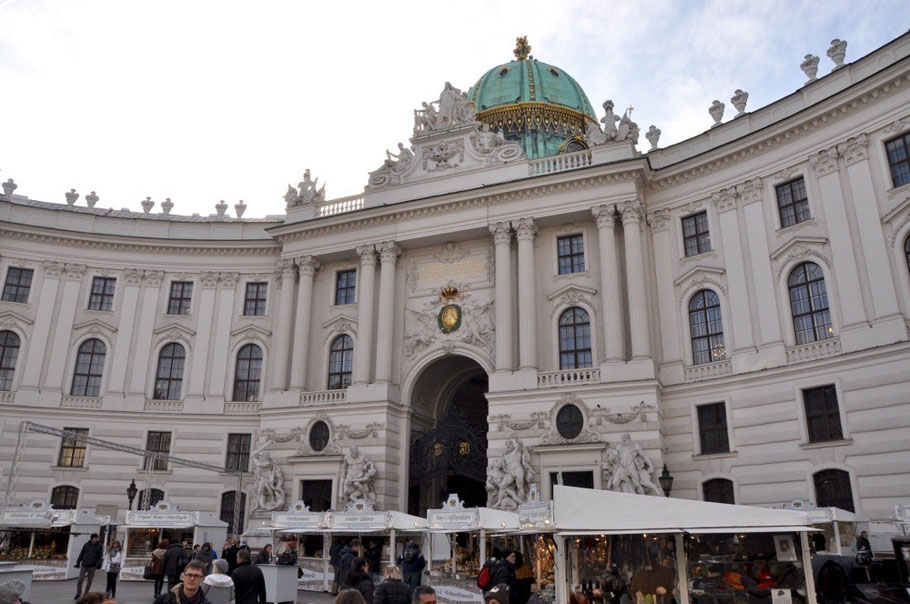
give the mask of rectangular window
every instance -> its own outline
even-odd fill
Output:
[[[725,453],[730,452],[729,445],[725,404],[721,402],[697,406],[697,411],[700,440],[700,451],[702,455]]]
[[[804,177],[800,178],[793,181],[776,186],[776,193],[779,209],[781,224],[781,228],[786,228],[811,219]]]
[[[581,273],[585,271],[585,265],[583,237],[581,234],[557,237],[558,270],[559,275],[566,274]]]
[[[701,212],[694,215],[682,218],[682,223],[684,242],[685,256],[692,256],[710,251],[711,249],[707,212]]]
[[[244,308],[244,316],[266,316],[268,283],[264,282],[252,282],[246,284],[246,290]]]
[[[248,471],[251,440],[251,434],[229,434],[227,447],[226,468],[232,470]]]
[[[165,454],[170,454],[171,432],[166,432],[150,431],[148,434],[146,449],[153,452]],[[150,458],[146,458],[142,469],[148,469],[162,471],[167,470],[168,466],[166,460],[160,459],[155,459],[150,462]]]
[[[83,467],[85,460],[86,445],[84,441],[69,437],[63,437],[57,465],[61,467]],[[88,429],[82,428],[67,428],[63,430],[76,434],[88,435]]]
[[[111,311],[112,309],[116,282],[116,278],[100,277],[94,277],[88,307],[89,310],[105,311]]]
[[[27,303],[33,276],[33,270],[20,268],[10,267],[8,270],[2,294],[2,301],[11,302]]]
[[[551,499],[556,485],[594,489],[593,472],[589,471],[565,471],[561,472],[550,472],[551,486]]]
[[[188,315],[190,310],[193,286],[193,282],[175,281],[171,283],[167,315]]]
[[[825,386],[803,390],[804,401],[809,443],[815,443],[842,440],[843,434],[839,412],[836,389],[834,385]]]
[[[910,131],[886,142],[886,150],[894,186],[897,187],[910,183]]]
[[[338,271],[336,274],[336,286],[335,305],[351,304],[355,302],[356,284],[356,269]]]

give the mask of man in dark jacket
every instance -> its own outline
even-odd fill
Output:
[[[262,570],[250,563],[250,550],[242,547],[237,554],[237,567],[231,574],[235,589],[235,604],[266,604],[266,588]]]
[[[229,566],[229,573],[232,573],[237,566],[237,554],[239,550],[238,541],[236,538],[232,540],[230,545],[224,553],[222,557],[224,559],[228,562]]]
[[[200,561],[189,561],[181,576],[184,582],[177,584],[164,593],[159,596],[154,600],[154,604],[211,604],[205,597],[201,589],[202,584],[205,576],[205,565]]]
[[[75,566],[80,569],[77,584],[77,592],[73,600],[78,600],[83,592],[83,581],[87,576],[87,584],[85,588],[86,592],[91,591],[92,582],[96,569],[102,567],[103,557],[103,548],[99,541],[98,534],[93,533],[87,543],[85,543],[77,559]]]
[[[188,562],[188,558],[183,545],[176,541],[169,545],[165,552],[163,560],[164,572],[168,579],[168,592],[180,582],[180,576]]]
[[[342,548],[339,557],[339,561],[335,577],[335,581],[339,590],[346,582],[349,571],[350,572],[354,560],[358,554],[356,550],[360,547],[361,543],[359,539],[355,538]]]
[[[516,553],[511,550],[504,550],[502,560],[494,566],[491,572],[491,584],[495,586],[503,584],[509,587],[509,594],[515,594],[517,591],[517,583],[515,569]]]
[[[334,573],[331,592],[333,596],[338,593],[339,586],[334,578],[337,577],[340,561],[340,555],[343,548],[343,544],[339,538],[334,538],[330,548],[330,564]]]
[[[422,572],[426,565],[426,560],[421,552],[419,547],[413,540],[409,540],[405,547],[403,554],[398,561],[402,566],[404,583],[408,585],[412,598],[416,588],[420,585]]]
[[[387,566],[384,572],[386,579],[375,587],[374,604],[410,604],[411,600],[410,588],[402,582],[402,571],[396,566]]]
[[[370,575],[374,583],[379,583],[381,579],[380,574],[380,565],[382,554],[382,546],[374,539],[370,539],[367,546],[364,549],[363,557],[367,560]]]

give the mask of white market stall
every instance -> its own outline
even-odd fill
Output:
[[[809,524],[819,529],[818,534],[824,537],[825,547],[820,549],[816,546],[814,550],[819,554],[844,555],[852,555],[851,547],[854,543],[857,535],[856,524],[859,519],[854,513],[835,507],[827,507],[819,508],[809,501],[796,499],[783,506],[785,509],[801,511],[807,514]],[[812,539],[817,541],[817,537],[813,535]]]
[[[645,601],[661,602],[664,592],[682,602],[722,604],[736,602],[762,601],[783,604],[798,602],[816,603],[807,533],[812,530],[805,512],[557,486],[554,490],[554,516],[557,529],[557,603],[568,603],[570,590],[594,601],[618,601],[621,593],[628,593],[635,602],[640,591]]]
[[[309,534],[324,534],[326,526],[326,512],[311,512],[303,501],[297,501],[285,512],[273,512],[271,520],[272,526],[266,528],[274,534],[276,532],[285,535],[299,536]],[[329,566],[328,549],[324,537],[321,549],[310,553],[303,548],[303,543],[298,541],[297,546],[299,572],[297,582],[297,590],[327,592],[332,579]],[[276,552],[280,548],[272,547]]]
[[[487,537],[496,534],[504,534],[518,530],[519,515],[514,512],[488,508],[466,508],[456,494],[450,494],[442,509],[427,510],[427,531],[432,545],[424,550],[431,552],[427,563],[431,566],[429,584],[435,588],[438,600],[444,604],[482,603],[483,599],[482,593],[475,583],[477,575],[487,557]],[[440,557],[438,540],[431,537],[439,535],[453,536],[445,541],[444,557]],[[457,544],[455,534],[467,535],[467,543]],[[435,565],[436,560],[443,560],[442,564]]]
[[[88,542],[92,533],[101,533],[101,528],[111,523],[109,516],[100,516],[89,510],[57,510],[42,500],[36,499],[26,505],[0,510],[0,561],[14,561],[32,566],[34,580],[63,580],[76,577],[79,571],[75,567],[75,563],[84,544]]]
[[[126,515],[126,536],[123,546],[126,553],[120,576],[121,580],[142,580],[145,566],[151,561],[150,555],[161,539],[167,538],[170,543],[188,541],[190,545],[210,542],[214,548],[218,548],[226,540],[228,524],[210,513],[204,512],[185,512],[166,501],[160,501],[147,511],[128,511]]]
[[[518,530],[506,533],[518,541],[520,550],[531,569],[534,581],[531,591],[531,598],[536,602],[554,602],[556,597],[555,590],[555,565],[556,543],[553,536],[556,530],[552,501],[540,501],[536,485],[532,485],[529,491],[527,502],[518,507],[519,525]]]

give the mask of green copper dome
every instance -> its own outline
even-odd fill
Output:
[[[495,130],[503,132],[507,140],[520,142],[530,159],[551,156],[566,150],[577,150],[589,123],[598,124],[594,111],[584,91],[572,77],[560,69],[527,56],[530,49],[525,38],[520,38],[515,52],[517,59],[495,67],[486,72],[469,91],[478,120],[489,125]]]

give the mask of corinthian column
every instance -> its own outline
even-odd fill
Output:
[[[629,301],[629,317],[631,333],[632,355],[633,360],[651,358],[650,337],[647,316],[646,294],[643,255],[639,225],[641,220],[642,204],[638,199],[623,203],[622,215],[625,251],[627,286]]]
[[[276,323],[276,335],[275,358],[273,365],[273,379],[272,390],[282,391],[287,389],[287,381],[290,352],[289,348],[292,343],[291,339],[294,298],[294,282],[296,274],[296,268],[292,259],[282,258],[277,262],[280,290],[278,319]]]
[[[622,314],[621,289],[619,275],[619,266],[616,250],[614,207],[603,204],[591,209],[597,224],[599,239],[601,286],[601,300],[603,308],[603,331],[605,347],[605,361],[610,362],[625,362]]]
[[[355,354],[353,372],[353,385],[368,385],[371,376],[373,319],[374,314],[373,309],[375,278],[376,250],[373,244],[359,246],[354,249],[361,259],[358,289],[358,335],[355,347]]]
[[[321,264],[312,256],[304,256],[294,259],[298,269],[299,277],[294,328],[294,336],[291,348],[292,352],[291,375],[291,388],[305,389],[306,385],[310,324],[312,305],[312,294],[314,274]]]
[[[393,340],[392,336],[394,321],[394,293],[395,271],[397,259],[401,253],[401,248],[396,242],[388,241],[377,245],[381,260],[378,313],[376,367],[376,382],[390,382],[392,373],[392,356]]]
[[[521,293],[518,300],[519,304],[519,333],[520,341],[519,354],[520,370],[537,370],[536,348],[537,344],[536,327],[536,300],[534,246],[534,240],[538,230],[532,218],[523,218],[512,223],[518,243],[518,286]]]
[[[512,371],[511,286],[510,263],[511,265],[510,250],[511,230],[508,222],[498,222],[489,227],[495,242],[495,345],[495,364],[497,372]]]

